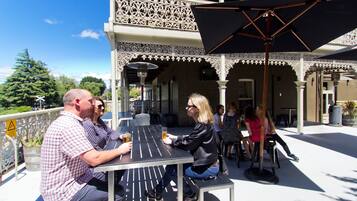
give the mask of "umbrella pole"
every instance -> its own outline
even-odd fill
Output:
[[[263,80],[263,85],[262,90],[263,88],[262,97],[262,106],[260,116],[261,129],[260,130],[260,137],[259,158],[259,170],[262,174],[263,168],[263,153],[264,149],[265,129],[265,117],[267,106],[268,93],[269,77],[269,73],[268,75],[269,67],[268,69],[269,63],[269,52],[270,54],[272,44],[270,31],[271,25],[271,13],[269,12],[267,13],[266,22],[266,37],[264,41],[265,53],[264,71]]]
[[[269,58],[269,54],[271,47],[271,41],[266,41],[264,45],[265,45],[265,57],[264,72],[263,83],[262,102],[262,106],[260,116],[261,129],[260,132],[260,138],[259,157],[259,169],[261,173],[263,170],[263,155],[264,147],[265,127],[265,117],[267,106],[268,91],[269,79],[268,72]]]
[[[272,44],[272,40],[270,32],[271,20],[271,14],[269,11],[266,20],[267,24],[266,25],[266,34],[264,37],[265,57],[264,68],[263,83],[262,100],[262,104],[261,113],[257,115],[259,115],[261,126],[260,132],[259,155],[259,168],[250,168],[245,171],[245,176],[250,180],[256,181],[260,183],[278,183],[279,179],[274,172],[271,172],[263,168],[263,155],[264,147],[265,129],[264,125],[267,106],[268,96],[269,74],[269,54],[271,50]]]

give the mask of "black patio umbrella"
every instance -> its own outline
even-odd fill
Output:
[[[323,59],[340,60],[349,60],[353,61],[357,60],[357,45],[352,45],[354,46],[347,47],[329,54],[319,57],[317,58],[319,59]]]
[[[268,87],[268,68],[269,52],[288,52],[311,51],[352,30],[357,27],[357,1],[353,0],[249,0],[214,4],[198,5],[193,5],[192,8],[201,36],[206,54],[229,53],[240,53],[265,52],[264,76],[262,101],[263,109],[263,113],[260,117],[262,126],[267,103]],[[263,169],[263,156],[264,128],[261,128],[260,147],[259,151],[260,161],[258,176],[268,172]]]

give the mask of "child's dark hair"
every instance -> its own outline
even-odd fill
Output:
[[[224,108],[224,106],[220,104],[218,105],[217,105],[215,109],[215,113],[219,113],[219,110],[222,108]]]

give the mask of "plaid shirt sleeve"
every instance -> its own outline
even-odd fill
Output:
[[[86,137],[84,133],[85,133],[83,127],[73,127],[75,128],[67,129],[63,134],[62,151],[72,159],[79,156],[81,154],[93,149],[93,147],[89,141]]]

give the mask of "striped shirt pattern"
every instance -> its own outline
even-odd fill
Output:
[[[93,173],[88,164],[81,160],[79,156],[84,153],[94,148],[93,147],[86,137],[81,118],[69,112],[61,112],[61,114],[49,127],[45,135],[41,150],[41,193],[45,201],[69,201],[89,180],[93,178]]]

